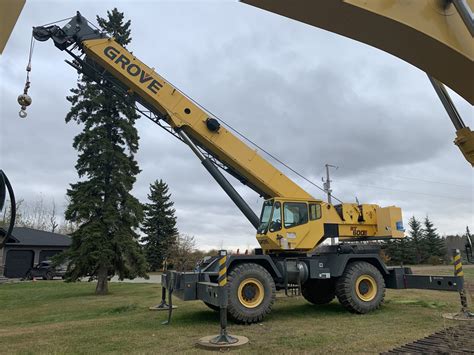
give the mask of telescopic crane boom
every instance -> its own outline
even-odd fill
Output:
[[[312,250],[326,238],[380,238],[403,237],[401,210],[396,207],[381,208],[376,205],[343,204],[334,206],[313,197],[272,165],[223,126],[215,119],[162,77],[113,39],[90,27],[86,19],[78,13],[63,29],[55,26],[33,28],[33,36],[40,41],[45,41],[51,38],[59,49],[67,51],[74,59],[73,66],[79,71],[100,83],[107,82],[125,95],[130,95],[171,127],[184,142],[188,144],[206,168],[236,204],[257,230],[257,239],[264,250],[292,250],[299,251]],[[254,190],[266,199],[260,219],[255,214],[216,167],[213,161],[219,162],[227,171]]]

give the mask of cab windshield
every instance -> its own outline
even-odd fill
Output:
[[[273,207],[273,200],[268,200],[264,202],[260,219],[260,224],[257,230],[257,233],[262,234],[266,233],[268,228],[271,216],[271,214]]]

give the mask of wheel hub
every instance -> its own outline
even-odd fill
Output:
[[[375,280],[372,276],[368,275],[362,275],[357,278],[355,288],[357,296],[363,301],[368,302],[372,301],[376,297],[377,291],[377,284]]]
[[[258,279],[254,278],[249,278],[242,281],[239,286],[238,290],[238,294],[239,302],[243,305],[248,308],[254,308],[260,305],[264,298],[264,290],[263,285]]]

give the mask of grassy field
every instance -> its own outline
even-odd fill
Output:
[[[86,282],[67,284],[58,280],[16,283],[0,285],[0,353],[80,353],[129,352],[140,353],[203,352],[194,346],[196,340],[203,336],[218,333],[218,315],[199,302],[175,302],[179,307],[174,313],[172,326],[164,326],[160,324],[166,317],[165,313],[148,311],[148,307],[158,303],[161,289],[159,285],[115,283],[110,285],[110,296],[93,296],[95,284]],[[230,333],[248,336],[251,342],[236,352],[264,354],[269,352],[288,353],[377,353],[416,339],[453,324],[443,319],[441,313],[459,311],[459,297],[457,293],[408,290],[388,290],[385,304],[378,311],[365,315],[348,314],[336,301],[324,307],[312,306],[300,298],[289,298],[279,295],[272,314],[261,324],[246,326],[230,324]],[[451,267],[426,267],[415,271],[444,274],[451,274]],[[466,279],[474,283],[474,266],[466,267]]]

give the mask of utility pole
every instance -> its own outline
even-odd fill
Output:
[[[329,204],[331,204],[331,192],[332,194],[331,185],[331,181],[333,180],[330,180],[329,168],[333,168],[338,169],[338,166],[327,164],[325,164],[326,172],[326,181],[322,178],[324,190],[327,194],[327,199]]]

